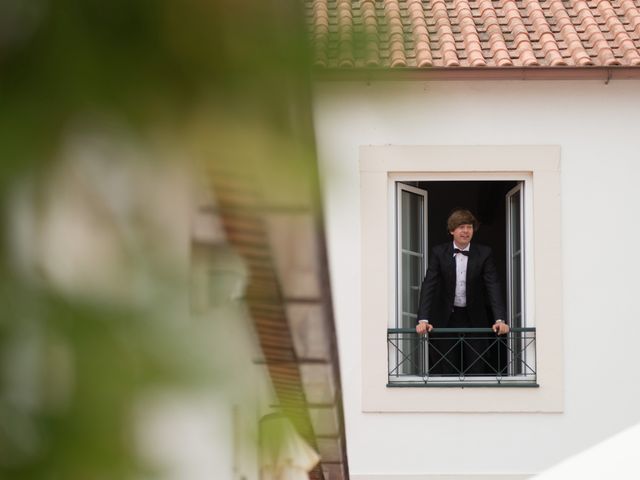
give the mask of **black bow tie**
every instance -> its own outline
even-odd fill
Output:
[[[454,255],[460,253],[468,257],[469,256],[469,252],[468,250],[464,250],[464,251],[457,248],[454,248]]]

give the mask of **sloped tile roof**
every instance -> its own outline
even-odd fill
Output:
[[[472,67],[640,67],[640,0],[322,0],[304,0],[314,53],[314,66],[324,69],[347,68],[378,68],[382,69]]]

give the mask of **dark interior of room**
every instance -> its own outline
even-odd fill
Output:
[[[503,291],[506,300],[506,207],[505,196],[511,189],[517,185],[518,181],[426,181],[424,182],[412,182],[411,184],[428,192],[428,246],[429,250],[434,246],[451,240],[451,236],[448,232],[446,226],[448,216],[455,208],[466,208],[474,214],[480,223],[480,228],[474,234],[473,241],[487,245],[493,249],[496,265]]]

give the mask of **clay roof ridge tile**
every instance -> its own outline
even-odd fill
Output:
[[[629,22],[633,29],[636,34],[640,36],[640,8],[636,7],[636,6],[632,0],[621,0],[620,5],[623,11],[624,16]]]
[[[404,43],[404,33],[398,0],[385,0],[384,5],[385,16],[389,30],[389,39],[390,65],[392,68],[399,67],[403,67],[407,66]]]
[[[529,40],[530,40],[529,33],[525,25],[522,23],[518,21],[519,22],[514,22],[514,24],[511,28],[511,33],[514,37],[518,36],[523,35]]]
[[[311,8],[313,13],[317,13],[315,12],[320,11],[328,12],[328,9],[327,0],[314,0],[314,1]]]
[[[638,53],[633,40],[629,36],[626,31],[620,31],[614,35],[614,41],[618,44],[620,48],[626,51],[634,51]]]
[[[447,67],[459,66],[460,64],[456,50],[455,43],[447,10],[444,0],[434,0],[431,5],[437,31],[437,36],[443,64]]]
[[[624,44],[629,44],[635,49],[634,44],[632,39],[628,33],[621,24],[616,24],[618,25],[614,25],[609,29],[612,34],[614,38],[614,42],[621,46]]]
[[[637,60],[640,61],[640,55],[634,43],[616,14],[610,2],[606,0],[600,0],[598,4],[597,8],[601,15],[605,20],[607,26],[614,37],[614,43],[622,50],[624,59],[629,63],[631,63]]]
[[[527,12],[532,21],[535,32],[539,35],[539,42],[550,65],[555,66],[562,65],[566,65],[554,36],[540,5],[537,0],[524,0]]]
[[[585,28],[585,33],[589,41],[593,43],[596,54],[602,65],[606,66],[620,64],[616,57],[594,17],[593,13],[584,0],[577,0],[574,5],[574,11],[578,11],[578,18],[580,22]]]
[[[568,13],[561,0],[550,0],[549,6],[555,18],[560,30],[560,35],[564,40],[570,55],[576,65],[592,65],[593,63],[582,42],[570,18]]]
[[[455,51],[455,39],[452,33],[443,32],[440,37],[442,45],[443,44],[449,44],[453,46],[453,47]]]
[[[524,48],[526,49],[529,43],[529,39],[526,35],[522,34],[520,34],[515,37],[514,38],[513,42],[515,49]],[[525,44],[523,48],[522,46],[523,42]]]
[[[411,20],[412,32],[414,40],[414,47],[417,66],[421,68],[433,66],[433,60],[429,40],[429,36],[423,8],[420,0],[407,0],[407,3]]]
[[[630,49],[625,51],[623,55],[623,59],[625,59],[627,64],[635,66],[640,65],[640,56],[637,51],[638,50],[632,50]]]
[[[329,18],[327,0],[314,0],[312,7],[314,22],[313,45],[315,54],[314,57],[314,66],[327,67],[327,53],[329,30]]]
[[[539,63],[532,51],[527,50],[523,52],[522,52],[521,56],[523,63],[523,65],[528,67],[531,66],[539,66]]]
[[[507,66],[513,64],[510,57],[508,48],[504,39],[504,36],[500,27],[495,9],[491,0],[478,0],[478,7],[483,25],[488,35],[488,41],[490,50],[495,63],[499,66]]]
[[[499,0],[503,14],[507,20],[507,25],[514,37],[513,43],[515,47],[515,51],[518,55],[518,60],[525,66],[534,66],[539,64],[535,56],[528,32],[514,0]]]
[[[568,19],[568,13],[567,15],[566,9],[561,1],[551,0],[549,2],[549,9],[556,18],[559,13],[562,12],[566,14]]]
[[[483,18],[488,11],[491,16],[491,12],[495,12],[495,10],[491,2],[489,1],[477,0],[477,8],[478,14]]]
[[[598,57],[603,65],[615,65],[620,63],[616,60],[614,52],[610,49],[608,43],[604,40],[597,40],[594,45],[594,48]]]
[[[355,66],[353,55],[353,39],[352,34],[353,30],[352,25],[353,20],[350,0],[337,0],[336,4],[338,23],[338,34],[339,40],[338,51],[338,66],[341,68],[351,68]]]
[[[454,7],[461,29],[464,44],[467,51],[467,56],[471,66],[486,66],[486,61],[483,54],[476,26],[473,18],[471,9],[467,0],[454,0]]]
[[[367,67],[377,67],[380,65],[379,48],[378,26],[374,0],[362,0],[361,5],[361,15],[365,28],[365,63]]]

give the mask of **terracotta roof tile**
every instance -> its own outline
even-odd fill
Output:
[[[363,0],[361,4],[362,18],[364,27],[365,47],[365,62],[367,67],[374,67],[379,66],[380,62],[378,40],[378,29],[375,5],[375,0]]]
[[[444,0],[433,0],[431,4],[436,27],[436,33],[435,37],[439,40],[439,49],[443,65],[448,67],[459,66],[460,64],[457,54],[455,39],[453,33],[450,17]]]
[[[624,26],[617,16],[611,3],[605,0],[598,1],[598,10],[604,20],[607,27],[614,37],[614,43],[623,53],[623,57],[630,65],[640,65],[640,55],[634,44],[632,39],[625,29]]]
[[[495,8],[491,0],[478,0],[478,10],[485,30],[488,36],[488,43],[491,54],[491,58],[497,66],[501,67],[514,65],[509,54],[509,50],[504,37]]]
[[[640,67],[640,2],[636,0],[304,0],[314,53],[315,66],[322,68],[353,68],[506,67],[621,66]]]
[[[593,61],[590,58],[566,9],[560,0],[551,0],[549,3],[550,11],[556,20],[556,24],[559,30],[559,36],[564,42],[567,47],[568,53],[574,65],[583,66],[593,65]]]
[[[615,55],[603,33],[595,17],[594,12],[584,0],[577,0],[574,4],[573,8],[577,15],[579,22],[584,26],[584,30],[588,40],[592,44],[601,64],[606,66],[611,65],[619,65],[620,63],[615,57]]]
[[[539,39],[539,43],[544,53],[545,63],[552,66],[562,65],[566,65],[559,48],[556,40],[544,14],[543,10],[538,0],[524,0],[523,3],[526,7],[526,12],[531,20],[535,32]]]
[[[313,0],[312,4],[313,24],[313,41],[316,66],[325,67],[327,66],[327,51],[329,35],[329,15],[328,11],[327,0]]]
[[[403,67],[407,65],[405,54],[404,37],[404,30],[398,0],[388,0],[384,2],[384,9],[388,27],[389,44],[390,64],[391,67]]]
[[[414,44],[414,51],[417,67],[426,67],[433,66],[433,61],[429,39],[429,34],[421,0],[407,0],[407,5],[409,13],[411,28]]]
[[[620,3],[620,9],[622,10],[624,18],[629,22],[636,36],[640,36],[640,9],[636,6],[632,0],[622,0]]]
[[[336,0],[336,10],[338,33],[338,66],[342,68],[354,66],[353,29],[353,18],[350,0]]]
[[[486,66],[486,62],[483,56],[482,50],[479,37],[470,6],[467,0],[454,0],[454,9],[459,23],[465,50],[467,54],[467,60],[469,65],[474,67],[481,66]]]

